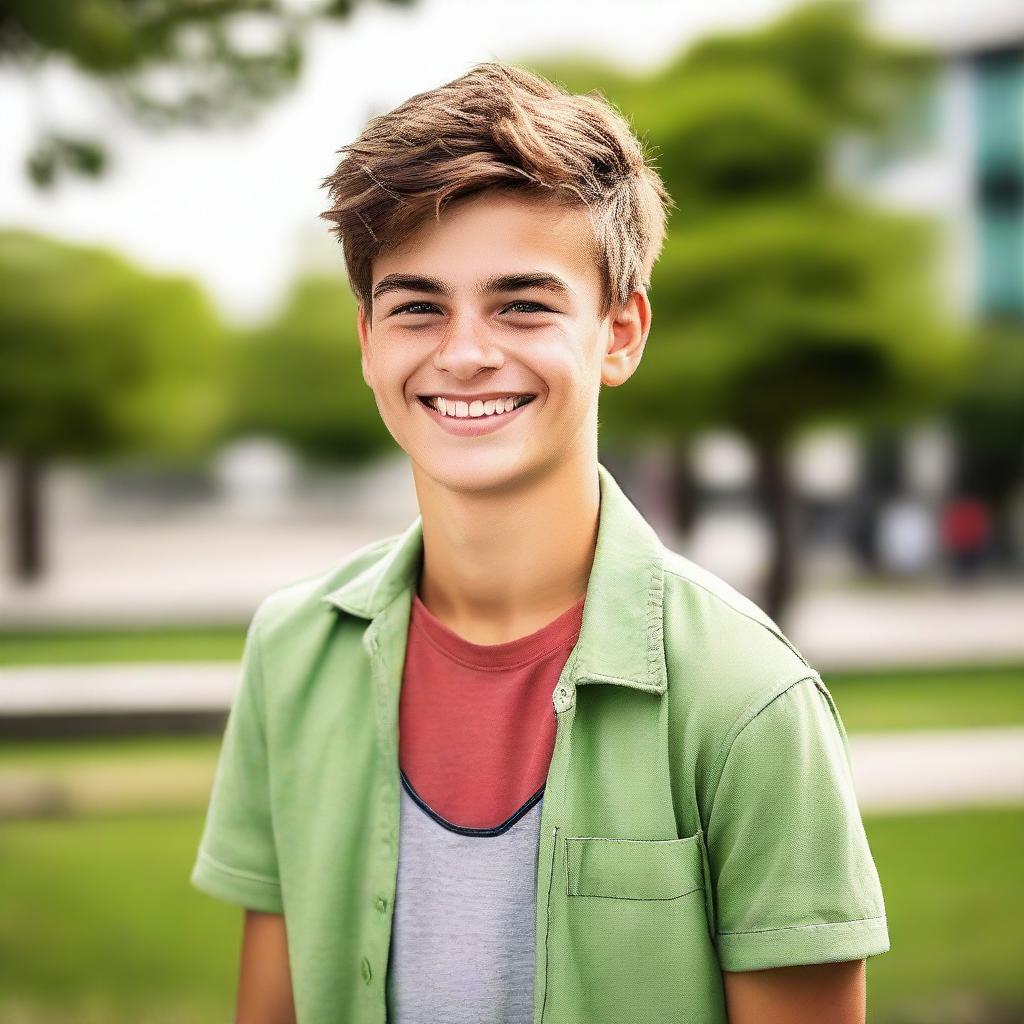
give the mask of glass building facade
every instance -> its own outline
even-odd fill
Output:
[[[977,210],[980,265],[979,269],[978,310],[981,315],[1024,319],[1024,48],[983,53],[972,58],[976,74],[975,102]]]

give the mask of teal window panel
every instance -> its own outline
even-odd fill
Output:
[[[977,157],[981,178],[993,175],[1001,176],[1008,172],[1024,170],[1024,54],[1016,52],[982,57],[977,64],[976,120],[977,128]]]
[[[1024,209],[1012,209],[995,207],[983,208],[980,214],[980,237],[981,257],[979,299],[982,313],[1024,316]]]

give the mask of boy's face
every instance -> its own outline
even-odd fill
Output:
[[[372,274],[372,328],[361,306],[358,318],[363,376],[373,391],[383,421],[418,471],[455,491],[495,491],[572,459],[596,459],[598,397],[602,383],[614,387],[626,381],[638,364],[651,321],[646,294],[635,291],[625,307],[600,317],[603,292],[592,232],[584,211],[529,197],[491,190],[456,200],[442,210],[440,221],[430,220],[401,246],[377,257]],[[536,396],[520,408],[494,416],[453,418],[428,407],[423,400],[432,395],[466,403],[471,413],[478,408],[472,401],[524,395]],[[496,280],[522,274],[525,280]]]

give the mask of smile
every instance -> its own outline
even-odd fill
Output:
[[[504,412],[484,413],[474,416],[459,416],[442,414],[432,405],[429,399],[417,396],[419,404],[434,421],[449,433],[458,436],[475,436],[493,432],[509,424],[523,415],[523,410],[534,401],[535,396],[530,395],[517,399],[517,403],[512,410]]]

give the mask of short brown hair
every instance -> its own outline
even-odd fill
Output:
[[[675,205],[628,122],[596,89],[584,95],[570,93],[529,70],[499,61],[479,63],[465,74],[435,89],[414,95],[394,109],[370,120],[356,141],[337,151],[345,155],[333,173],[321,181],[333,203],[320,217],[336,225],[330,230],[342,243],[350,284],[369,315],[371,310],[372,262],[377,255],[404,242],[432,214],[436,220],[447,201],[491,188],[547,195],[563,203],[585,207],[593,229],[604,286],[603,317],[614,302],[621,307],[634,290],[650,288],[650,275],[664,243],[668,211]]]

